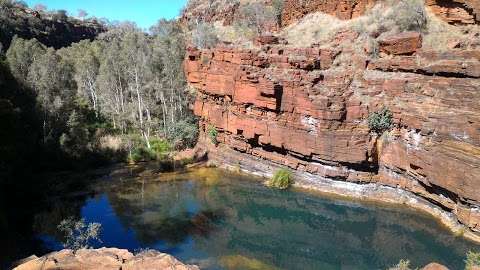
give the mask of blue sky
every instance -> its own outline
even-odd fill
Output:
[[[30,7],[40,3],[46,5],[49,10],[53,10],[63,9],[68,11],[72,15],[78,15],[77,9],[82,9],[88,12],[89,16],[102,17],[112,20],[117,20],[121,21],[128,20],[136,22],[139,27],[146,29],[153,25],[161,18],[171,19],[177,17],[181,9],[185,4],[187,0],[26,0]]]

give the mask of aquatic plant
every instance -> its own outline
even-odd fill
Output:
[[[381,134],[391,128],[393,124],[393,115],[391,111],[387,108],[384,108],[379,111],[371,113],[368,118],[368,125],[371,130],[378,134]]]
[[[465,270],[473,270],[475,266],[476,267],[480,267],[480,252],[476,252],[470,251],[467,254],[467,259],[465,260],[466,266]]]
[[[411,270],[410,265],[410,261],[408,260],[403,260],[402,258],[398,264],[394,266],[389,268],[388,270]]]
[[[69,218],[62,221],[57,227],[64,235],[64,239],[63,244],[64,248],[70,249],[75,252],[81,249],[86,249],[91,248],[90,244],[93,242],[102,242],[100,238],[101,228],[101,224],[97,223],[86,223],[84,219],[78,220],[74,220],[73,218]]]
[[[224,256],[220,258],[220,264],[225,267],[229,269],[235,269],[256,270],[274,270],[278,268],[274,267],[276,266],[270,265],[255,258],[251,258],[239,254],[235,255]]]
[[[215,126],[211,125],[209,125],[207,129],[207,134],[213,144],[217,145],[218,144],[217,135],[218,137],[218,132]]]
[[[287,169],[283,168],[276,171],[273,176],[268,183],[268,186],[279,189],[287,189],[293,184],[293,180],[292,173]]]

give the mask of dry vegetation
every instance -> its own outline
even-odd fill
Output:
[[[459,25],[451,25],[434,15],[425,5],[423,0],[385,0],[379,2],[363,16],[350,20],[341,20],[333,16],[319,12],[307,15],[296,23],[281,30],[276,33],[286,39],[291,47],[303,47],[315,44],[322,44],[326,47],[331,46],[330,42],[337,33],[344,30],[351,30],[357,32],[359,36],[354,45],[355,50],[362,50],[366,46],[373,49],[369,52],[373,58],[377,56],[378,40],[387,35],[408,31],[420,31],[423,35],[423,48],[442,51],[454,48],[468,49],[480,46],[480,26],[476,25],[465,26]],[[267,33],[276,27],[271,27],[280,14],[278,8],[282,4],[275,6],[282,0],[278,0],[271,6],[265,5],[264,1],[256,0],[237,0],[233,1],[219,0],[191,0],[187,6],[190,14],[203,10],[205,15],[211,12],[225,11],[234,5],[238,5],[233,22],[229,25],[224,25],[222,21],[206,22],[191,26],[191,30],[198,26],[202,31],[193,32],[193,40],[199,40],[195,33],[200,33],[202,42],[194,42],[195,45],[209,47],[213,46],[220,42],[232,43],[240,47],[252,47],[252,41],[255,36]]]
[[[349,29],[359,33],[358,43],[365,44],[365,42],[371,42],[370,46],[375,47],[376,40],[386,35],[408,31],[419,31],[423,33],[423,48],[443,51],[449,49],[453,42],[459,42],[462,48],[470,48],[478,45],[480,26],[476,25],[465,26],[451,25],[437,17],[427,8],[424,7],[424,2],[420,0],[413,0],[391,1],[389,0],[380,2],[363,16],[347,21],[341,20],[333,16],[322,13],[321,12],[310,14],[294,24],[282,30],[279,34],[286,39],[291,46],[308,46],[312,44],[317,43],[328,45],[328,41],[337,33],[342,30]]]
[[[231,1],[219,0],[191,0],[187,5],[184,16],[191,18],[188,21],[192,44],[200,48],[206,48],[211,47],[220,42],[232,43],[241,47],[252,47],[252,41],[256,36],[271,32],[276,30],[280,24],[280,20],[283,4],[283,0],[272,0],[271,4],[267,4],[262,0],[235,0]],[[228,19],[228,23],[223,22]]]

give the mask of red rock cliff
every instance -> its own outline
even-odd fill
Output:
[[[212,50],[189,49],[185,61],[185,69],[189,83],[199,91],[194,107],[195,114],[201,117],[203,129],[208,125],[214,125],[219,132],[218,140],[233,149],[299,170],[342,181],[361,182],[374,182],[411,191],[456,214],[459,220],[475,231],[480,231],[480,50],[458,50],[442,53],[418,50],[421,45],[421,35],[414,33],[407,33],[398,36],[388,37],[381,42],[381,51],[388,53],[373,61],[344,47],[321,48],[315,46],[307,48],[289,48],[282,45],[265,45],[259,49],[241,50],[229,47],[218,47]],[[378,110],[385,105],[394,113],[395,128],[379,137],[370,132],[366,119],[370,113]],[[338,38],[344,43],[353,43],[354,34],[343,33]]]
[[[332,15],[344,20],[351,19],[362,15],[379,0],[311,0],[307,1],[291,0],[284,0],[281,22],[281,26],[287,26],[299,20],[310,13],[321,12]],[[198,20],[210,22],[223,21],[224,25],[228,25],[232,24],[238,10],[241,6],[241,1],[225,1],[219,0],[205,1],[197,0],[195,5],[188,6],[182,14],[181,20],[186,23]],[[480,0],[426,0],[425,3],[437,16],[450,23],[455,24],[472,24],[480,22]],[[270,4],[272,0],[252,0],[265,3]]]

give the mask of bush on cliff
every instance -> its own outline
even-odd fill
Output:
[[[291,171],[288,170],[283,168],[276,171],[275,173],[268,183],[268,186],[273,188],[282,189],[280,190],[288,189],[293,183],[293,177]]]
[[[195,146],[196,142],[197,142],[199,130],[198,129],[198,120],[194,117],[186,117],[168,127],[167,134],[167,138],[172,144],[175,149],[182,149]]]
[[[427,14],[425,8],[424,0],[401,0],[399,1],[387,1],[379,3],[373,8],[367,12],[363,19],[359,20],[358,19],[352,28],[360,34],[366,34],[376,37],[384,33],[398,33],[408,31],[425,31],[427,24]]]
[[[389,268],[388,270],[411,270],[410,265],[410,261],[408,260],[403,260],[402,258],[398,264],[394,266]]]
[[[215,126],[211,125],[209,125],[207,129],[207,134],[212,143],[216,145],[218,144],[217,135],[218,137],[218,132]]]
[[[475,266],[476,267],[480,267],[480,253],[471,251],[470,250],[467,254],[467,258],[465,262],[466,264],[466,270],[473,270]]]
[[[368,123],[370,130],[371,130],[378,134],[381,134],[391,128],[393,124],[393,115],[389,109],[388,108],[384,108],[380,110],[381,111],[371,113],[368,118]]]
[[[219,39],[215,30],[215,28],[212,24],[204,22],[200,22],[194,26],[192,33],[192,42],[194,46],[200,49],[206,49],[211,48],[216,46],[219,41]]]

